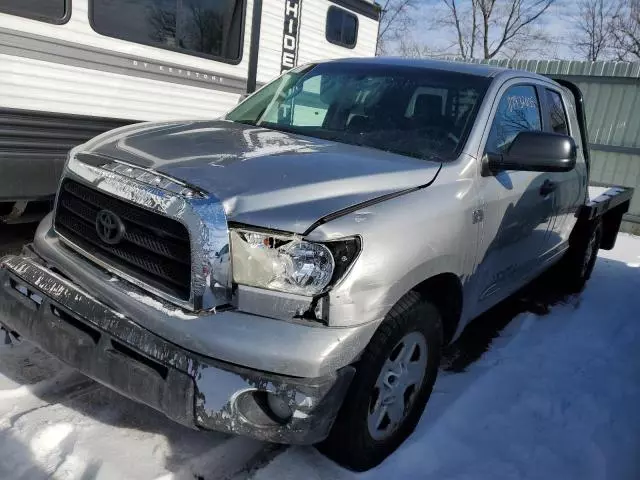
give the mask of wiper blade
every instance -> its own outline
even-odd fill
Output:
[[[247,125],[252,126],[256,126],[256,122],[252,120],[234,120],[233,122]]]
[[[443,158],[437,154],[432,152],[412,151],[394,150],[393,153],[397,153],[403,155],[423,160],[438,162],[444,162]]]
[[[301,132],[299,129],[295,128],[288,127],[277,123],[267,122],[260,122],[255,125],[263,128],[289,133],[301,135],[305,135],[305,132]]]

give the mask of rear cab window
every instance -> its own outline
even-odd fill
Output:
[[[295,99],[293,103],[293,115],[292,120],[293,124],[303,126],[322,126],[329,107],[322,99],[320,95],[321,83],[322,77],[318,76],[309,79],[303,82],[301,92]]]
[[[560,134],[569,135],[569,131],[567,117],[564,105],[563,104],[561,94],[558,92],[550,89],[546,89],[547,102],[549,111],[549,124],[552,131]]]
[[[494,117],[488,139],[485,148],[485,152],[496,153],[503,153],[507,150],[518,133],[525,131],[542,131],[541,110],[536,88],[532,85],[516,85],[508,88],[501,99]]]
[[[0,13],[5,13],[54,24],[62,24],[67,22],[71,14],[70,4],[70,0],[2,0],[0,3]]]

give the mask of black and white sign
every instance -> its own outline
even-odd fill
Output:
[[[285,0],[285,8],[284,21],[283,38],[281,62],[281,73],[294,67],[297,65],[297,59],[299,39],[299,29],[301,14],[301,6],[302,0]]]

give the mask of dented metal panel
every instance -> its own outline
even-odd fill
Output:
[[[133,319],[144,328],[186,349],[204,356],[214,356],[219,360],[282,375],[302,377],[317,377],[326,375],[353,362],[368,342],[377,327],[375,323],[346,328],[329,328],[317,322],[298,323],[275,318],[284,318],[284,309],[274,318],[242,312],[235,309],[218,309],[215,313],[207,311],[191,312],[153,295],[125,280],[117,277],[91,263],[63,244],[60,239],[51,229],[51,215],[41,223],[36,235],[33,247],[37,255],[50,265],[62,270],[71,281],[127,317]],[[279,304],[280,292],[271,292],[270,300],[271,304]]]
[[[275,296],[269,291],[263,289],[242,285],[238,285],[235,290],[234,299],[234,304],[240,311],[253,314],[290,321],[296,317],[301,316],[308,311],[313,303],[313,297],[282,293]]]
[[[158,183],[142,175],[148,174],[153,178],[151,174],[141,169],[133,169],[123,165],[123,169],[113,168],[113,162],[107,158],[101,163],[80,161],[72,150],[63,176],[89,186],[101,192],[175,220],[185,225],[190,235],[191,253],[191,293],[187,301],[154,287],[136,277],[136,276],[100,259],[79,245],[61,235],[68,245],[96,263],[137,285],[141,286],[178,305],[195,310],[204,309],[214,309],[229,303],[231,281],[228,257],[225,264],[221,264],[217,254],[228,247],[229,240],[226,216],[221,202],[216,197],[192,194],[184,195],[184,186],[162,177]]]
[[[223,204],[228,221],[302,234],[318,219],[335,211],[391,193],[425,184],[436,177],[440,163],[403,156],[375,149],[367,149],[366,160],[362,156],[362,149],[356,146],[222,120],[145,124],[111,132],[84,145],[81,153],[118,160],[129,165],[145,168],[198,187],[218,199]]]
[[[320,378],[292,378],[240,367],[197,355],[165,340],[117,312],[74,285],[38,264],[36,259],[14,256],[3,258],[0,273],[0,324],[20,334],[56,357],[89,376],[130,398],[153,407],[183,425],[246,435],[266,441],[300,444],[316,443],[327,436],[355,371],[352,367],[347,367]],[[268,421],[257,423],[256,416],[261,414],[260,404],[256,399],[258,393],[279,395],[291,409],[291,417],[286,422]]]

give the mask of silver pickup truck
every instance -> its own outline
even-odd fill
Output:
[[[20,335],[94,379],[190,427],[242,434],[273,442],[315,445],[342,465],[363,471],[381,462],[414,430],[432,391],[443,346],[457,337],[468,322],[553,267],[576,292],[590,276],[599,248],[612,249],[633,191],[615,187],[592,201],[588,198],[589,152],[582,95],[574,85],[529,73],[460,63],[375,58],[334,61],[295,68],[246,99],[222,120],[137,124],[103,134],[70,152],[52,213],[43,220],[32,243],[19,255],[0,260],[0,323],[14,335]]]

